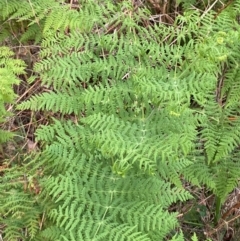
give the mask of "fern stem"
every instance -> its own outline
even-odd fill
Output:
[[[103,221],[104,221],[106,215],[109,209],[109,207],[107,207],[101,220],[101,222],[100,222],[94,235],[94,239],[95,238],[99,231]],[[111,202],[112,204],[113,197],[113,193],[111,193],[111,200],[110,198]]]
[[[184,223],[191,225],[202,227],[203,225],[203,224],[195,222],[188,221],[184,221]]]
[[[215,211],[215,215],[214,222],[216,226],[220,218],[221,205],[222,199],[218,196],[216,196],[216,202],[215,207],[216,207]]]

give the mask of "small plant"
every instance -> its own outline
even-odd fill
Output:
[[[0,123],[2,123],[6,121],[6,117],[10,115],[7,111],[6,108],[6,104],[8,103],[12,103],[16,96],[13,90],[13,85],[19,83],[19,80],[17,76],[24,73],[25,65],[23,61],[18,59],[14,59],[14,53],[7,47],[0,46],[0,51]],[[7,141],[8,140],[13,136],[13,133],[0,129],[0,144]]]

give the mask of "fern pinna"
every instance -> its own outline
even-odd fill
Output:
[[[33,97],[19,106],[20,109],[27,109],[49,111],[61,114],[61,120],[53,120],[51,125],[41,127],[36,133],[38,141],[43,143],[44,148],[34,168],[43,169],[42,192],[40,198],[50,205],[50,209],[46,207],[49,224],[39,235],[50,240],[165,240],[183,240],[181,232],[176,232],[177,221],[176,214],[169,214],[167,208],[176,201],[184,201],[192,196],[182,189],[181,175],[194,184],[206,184],[218,197],[217,204],[218,208],[228,193],[235,187],[239,171],[238,152],[239,133],[238,126],[238,53],[239,27],[235,19],[239,4],[238,0],[216,18],[215,13],[210,11],[203,14],[197,11],[186,11],[184,15],[178,17],[172,26],[166,26],[157,22],[150,21],[150,13],[146,6],[127,1],[116,2],[108,0],[100,3],[90,0],[80,2],[79,7],[70,9],[60,4],[48,13],[42,28],[43,39],[40,60],[35,66],[35,72],[39,72],[43,84],[52,90]],[[233,123],[229,117],[234,117]]]

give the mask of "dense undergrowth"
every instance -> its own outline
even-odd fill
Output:
[[[0,187],[0,238],[7,241],[22,240],[116,240],[150,241],[161,240],[220,240],[229,241],[238,240],[238,183],[240,167],[239,156],[240,125],[239,108],[240,75],[239,71],[240,43],[239,19],[240,1],[142,1],[82,0],[76,1],[36,0],[28,1],[9,0],[0,2],[0,62],[0,106],[1,126],[0,141],[6,141],[1,147],[0,172],[1,176]],[[14,134],[13,139],[7,141]]]

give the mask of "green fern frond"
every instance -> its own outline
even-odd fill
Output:
[[[33,184],[28,176],[24,175],[24,171],[17,168],[11,168],[4,170],[4,176],[1,177],[1,181],[0,188],[1,194],[0,221],[3,226],[4,224],[4,229],[2,233],[4,240],[9,241],[23,239],[25,239],[27,236],[33,238],[36,236],[40,229],[39,224],[39,219],[42,214],[41,204],[37,200],[36,195],[34,198],[34,188]],[[26,231],[24,234],[24,230]]]
[[[111,169],[105,168],[100,164],[88,162],[90,160],[85,160],[86,165],[82,165],[82,170],[79,169],[79,173],[69,173],[48,180],[47,186],[54,201],[60,204],[58,209],[54,210],[50,213],[51,218],[55,219],[58,227],[65,227],[66,232],[65,239],[71,240],[71,232],[73,237],[80,237],[91,240],[97,240],[101,237],[107,238],[111,241],[110,237],[118,239],[124,237],[124,234],[129,232],[128,239],[133,240],[138,237],[139,239],[145,237],[146,240],[151,240],[152,235],[162,238],[172,229],[175,228],[174,215],[169,216],[163,208],[168,206],[171,202],[175,201],[176,195],[171,194],[179,193],[178,198],[184,199],[189,198],[188,194],[181,191],[176,188],[171,191],[167,188],[163,188],[166,184],[159,182],[158,179],[153,177],[140,182],[141,176],[135,175],[123,178],[112,174]],[[120,229],[113,228],[118,226],[123,227]],[[89,170],[92,175],[88,176]],[[161,190],[160,194],[157,190]],[[149,193],[146,196],[145,192]],[[149,194],[152,193],[152,198]]]
[[[112,1],[82,1],[77,9],[73,9],[56,1],[52,2],[46,10],[35,0],[30,11],[17,10],[14,3],[9,14],[24,20],[31,19],[33,33],[39,19],[44,38],[39,62],[35,64],[34,71],[39,74],[42,83],[52,91],[32,97],[26,102],[19,105],[20,109],[27,109],[56,112],[61,113],[61,121],[55,120],[48,126],[42,126],[36,133],[37,141],[43,144],[43,152],[27,167],[34,166],[31,171],[41,169],[44,174],[43,183],[44,189],[38,197],[49,205],[47,219],[50,223],[41,234],[46,240],[164,240],[167,236],[173,240],[183,240],[183,234],[171,235],[171,231],[177,227],[176,214],[171,214],[166,210],[174,202],[188,200],[191,196],[182,189],[182,177],[196,185],[206,185],[222,201],[236,184],[239,167],[237,163],[239,136],[239,95],[238,61],[239,57],[239,28],[234,20],[235,8],[217,16],[214,11],[196,11],[190,10],[177,18],[175,24],[169,27],[149,21],[149,10],[144,6],[136,8],[128,1],[120,1],[117,5]]]
[[[19,83],[19,80],[17,76],[21,74],[24,74],[25,65],[23,61],[16,59],[14,59],[14,53],[7,47],[0,46],[0,121],[1,123],[5,121],[6,116],[9,116],[9,113],[7,113],[5,106],[6,103],[12,103],[16,96],[13,89],[13,85]],[[10,139],[13,135],[14,134],[3,130],[0,130],[0,143],[4,142]]]
[[[2,143],[6,142],[11,139],[14,135],[13,133],[7,131],[1,130],[0,131],[0,143]]]

